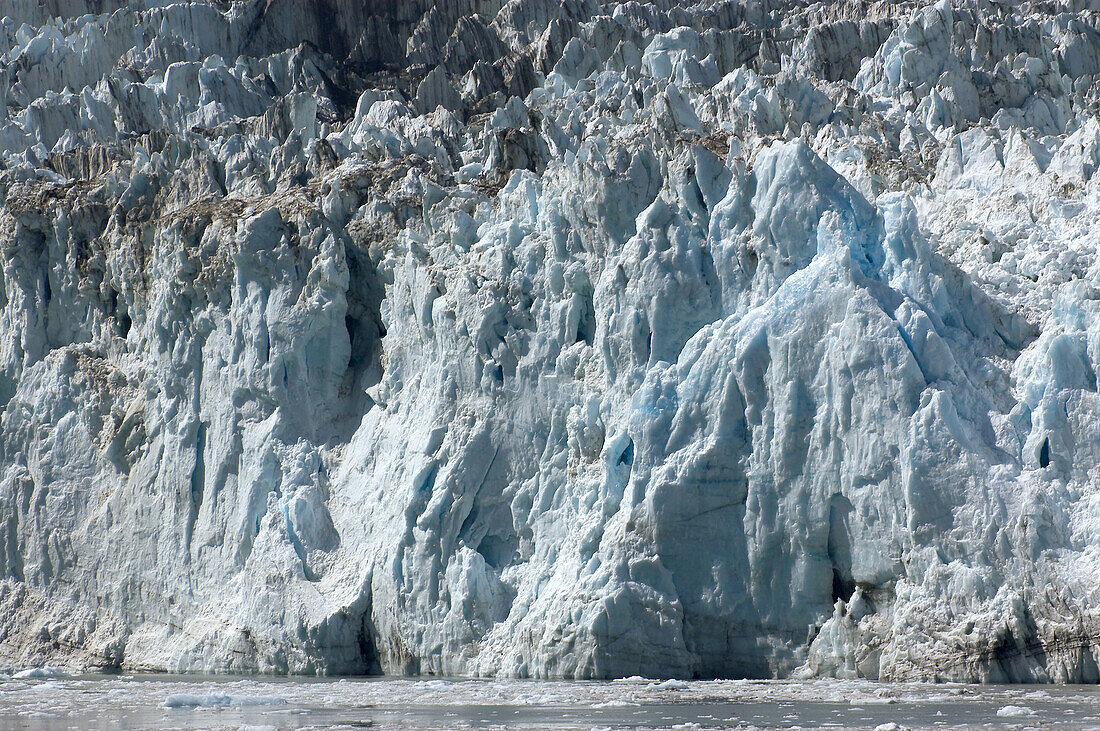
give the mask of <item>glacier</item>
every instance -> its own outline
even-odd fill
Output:
[[[801,0],[472,0],[385,2],[341,0],[0,0],[0,664],[104,670],[601,678],[821,677],[994,682],[1100,682],[1100,175],[1100,5],[1095,0],[808,3]]]

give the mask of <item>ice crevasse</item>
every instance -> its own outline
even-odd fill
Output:
[[[1100,8],[1081,1],[1058,13],[1046,3],[652,2],[513,0],[390,3],[290,0],[0,3],[0,547],[0,665],[321,674],[377,672],[538,677],[845,677],[995,681],[1100,681],[1100,421],[1099,104]]]

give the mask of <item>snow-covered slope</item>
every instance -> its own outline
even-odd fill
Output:
[[[0,655],[5,663],[227,672],[496,674],[541,677],[822,675],[993,680],[1100,680],[1100,235],[1100,9],[1087,2],[894,2],[499,0],[160,2],[0,0],[0,407]]]

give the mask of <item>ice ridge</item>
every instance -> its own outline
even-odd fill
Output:
[[[210,0],[206,2],[0,0],[0,659],[9,666],[321,674],[373,672],[536,677],[843,677],[999,681],[1100,681],[1100,261],[1096,235],[1100,222],[1100,4],[1089,2],[898,2],[515,0]]]

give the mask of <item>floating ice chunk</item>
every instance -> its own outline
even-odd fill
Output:
[[[998,710],[996,714],[999,717],[1023,717],[1035,715],[1035,711],[1031,708],[1025,706],[1007,705]]]
[[[164,708],[192,708],[209,707],[213,708],[224,707],[259,706],[285,705],[287,700],[278,696],[254,696],[219,694],[193,694],[182,693],[169,695],[164,702]]]
[[[16,679],[34,679],[57,678],[65,677],[67,673],[64,669],[52,666],[42,666],[40,667],[28,668],[15,673],[12,677]]]

